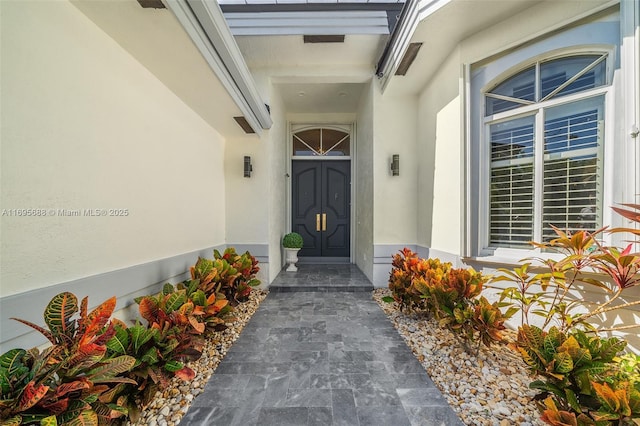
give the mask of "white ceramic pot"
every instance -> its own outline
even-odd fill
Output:
[[[298,248],[285,248],[286,256],[286,261],[288,264],[288,266],[286,270],[288,272],[295,272],[298,270],[295,264],[299,261],[298,260],[297,254],[300,249]]]

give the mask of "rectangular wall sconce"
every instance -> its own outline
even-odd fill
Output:
[[[250,178],[251,176],[252,169],[251,158],[250,156],[244,156],[244,177],[246,178]]]
[[[398,154],[394,154],[392,157],[391,168],[392,176],[399,176],[399,156]]]

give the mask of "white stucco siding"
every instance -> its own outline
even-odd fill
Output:
[[[382,96],[376,90],[374,102],[375,113],[374,128],[374,189],[374,244],[415,244],[417,220],[417,184],[416,175],[420,159],[416,154],[416,140],[417,98],[413,96],[394,97],[390,95]],[[393,176],[390,167],[393,154],[398,154],[400,167],[399,176]]]
[[[582,1],[565,1],[543,2],[484,30],[468,37],[460,44],[462,63],[470,63],[485,60],[492,55],[505,52],[512,48],[518,47],[535,38],[548,35],[555,30],[581,18],[586,18],[605,7],[615,5],[615,2],[607,0],[586,0]]]
[[[460,60],[458,51],[454,51],[442,65],[438,72],[421,93],[418,109],[418,156],[420,160],[418,170],[418,203],[417,224],[418,244],[422,246],[456,255],[461,255],[462,207],[461,202],[464,188],[462,182],[462,130],[464,126],[460,103]]]
[[[285,107],[280,95],[271,84],[271,96],[270,103],[273,125],[269,131],[268,154],[269,180],[269,244],[269,280],[273,281],[281,270],[283,265],[283,257],[281,239],[286,232],[287,212],[289,206],[287,188],[287,150],[289,146],[287,138],[287,124]]]
[[[224,243],[225,219],[225,177],[223,165],[224,139],[132,57],[68,2],[34,1],[1,1],[2,58],[1,129],[2,151],[2,209],[47,209],[47,217],[2,217],[1,296],[5,296],[176,255]],[[127,209],[125,216],[88,217],[84,209]],[[80,216],[63,216],[57,209],[80,211]]]
[[[269,199],[268,183],[269,175],[267,145],[255,136],[248,135],[247,137],[230,139],[225,149],[225,163],[224,167],[226,184],[226,240],[230,245],[245,244],[266,244],[268,239]],[[244,178],[244,156],[250,156],[253,169],[250,177]]]
[[[374,129],[375,125],[374,104],[374,90],[378,90],[371,82],[364,90],[359,104],[357,116],[356,174],[355,179],[351,180],[355,183],[355,202],[356,210],[354,227],[356,238],[355,257],[354,261],[370,280],[373,280],[374,234],[374,144]]]

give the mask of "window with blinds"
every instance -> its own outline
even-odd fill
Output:
[[[592,90],[606,84],[606,55],[580,55],[540,62],[502,81],[485,95],[485,105],[489,159],[488,243],[490,247],[524,247],[534,240],[548,241],[556,236],[551,225],[571,233],[581,229],[593,231],[601,225],[601,187],[602,139],[604,123],[604,96]],[[502,112],[499,121],[492,121],[491,116]],[[570,102],[561,98],[573,94]]]
[[[534,117],[527,117],[522,119],[492,125],[490,130],[491,146],[491,164],[490,171],[491,175],[490,202],[490,223],[489,240],[492,245],[505,246],[509,247],[524,245],[533,239],[534,159]]]
[[[543,240],[548,241],[556,236],[550,225],[571,232],[582,229],[593,231],[599,227],[600,185],[599,177],[601,138],[603,123],[601,115],[602,108],[597,108],[592,105],[604,102],[600,97],[583,103],[574,103],[559,107],[551,108],[546,111],[544,143],[543,210]],[[587,109],[581,112],[575,112],[584,109],[585,105]]]

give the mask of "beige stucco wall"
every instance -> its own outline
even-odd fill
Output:
[[[418,103],[418,127],[417,158],[420,158],[417,177],[417,197],[418,201],[417,216],[417,232],[418,244],[422,246],[456,255],[461,255],[462,206],[461,202],[464,189],[462,183],[462,146],[461,131],[464,127],[461,108],[460,81],[460,60],[458,52],[454,51],[440,67],[438,72],[421,93]]]
[[[379,90],[370,82],[364,89],[359,103],[357,115],[356,177],[352,180],[355,184],[355,222],[353,226],[355,230],[355,258],[354,262],[369,279],[373,281],[374,201],[374,133],[375,124],[374,105],[374,91]]]
[[[374,244],[415,244],[417,220],[417,184],[416,175],[421,157],[416,155],[417,143],[417,98],[413,96],[401,96],[381,95],[376,89],[374,100],[374,144],[375,148],[373,170],[375,192],[374,201]],[[399,155],[400,172],[398,176],[392,176],[390,166],[394,153]]]
[[[254,135],[249,135],[245,137],[229,139],[225,152],[225,162],[224,166],[226,185],[226,241],[231,244],[266,244],[268,233],[268,207],[269,201],[267,185],[269,174],[269,170],[267,162],[267,146],[261,139]],[[244,178],[244,156],[250,156],[253,168],[250,178]]]
[[[225,209],[224,139],[125,51],[69,3],[61,1],[1,1],[2,56],[1,75],[2,209],[42,208],[48,212],[46,217],[2,217],[1,296],[5,296],[200,249],[224,243]],[[56,209],[128,209],[128,215],[123,217],[68,217],[62,217]]]
[[[269,278],[271,282],[276,277],[283,267],[283,259],[282,238],[287,231],[287,212],[289,205],[287,187],[288,178],[287,174],[287,128],[286,113],[284,104],[278,91],[271,85],[271,96],[269,101],[273,126],[269,131],[268,152],[269,182],[269,233],[268,237],[269,247]]]

